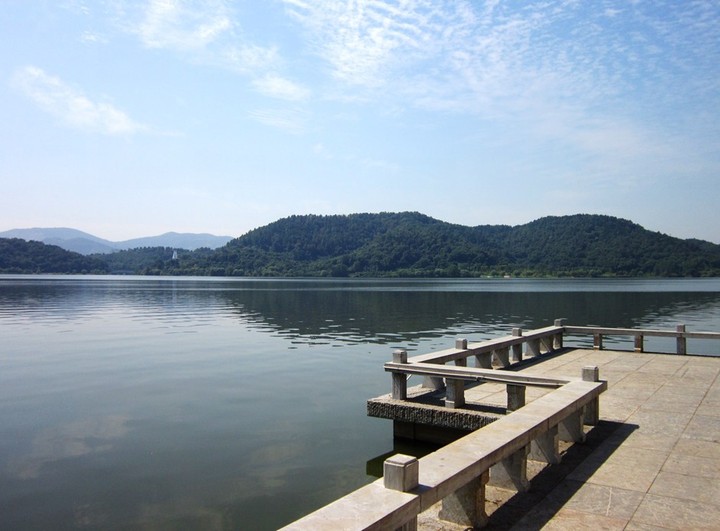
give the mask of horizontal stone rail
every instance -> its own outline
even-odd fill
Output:
[[[444,366],[428,363],[402,363],[388,362],[383,366],[387,372],[397,372],[409,375],[428,375],[465,381],[492,382],[529,386],[558,388],[570,381],[566,379],[551,378],[513,372],[470,367]]]
[[[620,328],[599,327],[585,326],[564,326],[564,333],[578,335],[593,335],[593,347],[599,350],[603,349],[603,340],[604,336],[627,336],[634,337],[634,350],[637,352],[644,352],[644,337],[672,337],[676,338],[676,353],[680,355],[687,355],[687,339],[709,339],[720,340],[720,333],[695,331],[695,332],[687,331],[685,324],[678,324],[675,330],[663,330]]]
[[[521,348],[525,343],[527,346],[526,355],[531,356],[539,355],[541,347],[545,346],[546,352],[562,348],[562,337],[564,330],[561,320],[556,320],[555,325],[535,330],[524,331],[520,328],[513,328],[513,335],[497,338],[475,343],[469,343],[463,339],[456,341],[455,348],[418,355],[408,358],[408,363],[434,363],[441,364],[466,360],[472,356],[481,357],[485,356],[488,361],[491,354],[512,350],[515,355],[513,361],[520,361]],[[508,361],[499,360],[501,365],[506,366]],[[500,359],[503,354],[497,354]]]
[[[597,424],[599,395],[606,390],[606,382],[599,381],[597,367],[585,367],[583,371],[583,380],[571,381],[496,421],[420,459],[401,455],[392,456],[384,465],[384,477],[322,508],[287,526],[285,530],[359,530],[416,529],[418,515],[442,499],[441,519],[461,525],[479,527],[488,522],[485,510],[485,485],[489,483],[523,492],[528,488],[527,457],[553,465],[559,461],[558,441],[580,442],[584,440],[583,424]]]

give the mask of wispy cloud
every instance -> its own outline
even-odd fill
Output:
[[[462,114],[509,126],[547,142],[557,141],[586,157],[636,163],[669,146],[662,140],[676,124],[665,123],[667,115],[687,114],[689,123],[709,128],[707,108],[700,109],[694,99],[706,106],[708,97],[717,102],[720,85],[716,64],[720,57],[720,9],[712,2],[680,3],[664,0],[653,3],[602,0],[598,5],[566,0],[539,0],[518,6],[496,0],[439,2],[424,0],[346,2],[342,0],[282,0],[288,15],[302,26],[312,52],[322,59],[331,76],[346,88],[336,90],[347,101],[366,101],[382,107],[397,103],[434,112]]]
[[[310,90],[301,85],[274,74],[269,74],[261,78],[256,79],[253,83],[256,89],[263,94],[272,97],[293,101],[299,101],[306,100],[310,95]]]
[[[296,134],[303,133],[306,129],[306,112],[294,109],[259,109],[248,112],[251,118],[265,125],[282,130],[289,133]]]
[[[127,32],[137,36],[144,47],[169,50],[183,54],[191,61],[228,69],[243,73],[255,73],[268,70],[278,63],[278,52],[274,46],[265,46],[243,39],[231,3],[226,0],[144,0],[139,3],[121,4],[116,8],[116,16],[119,25]]]
[[[59,78],[48,74],[43,70],[35,66],[26,66],[16,71],[12,79],[13,85],[42,109],[54,115],[67,125],[79,129],[111,135],[130,134],[147,131],[147,126],[133,120],[124,112],[108,102],[92,100],[80,90],[66,83]]]
[[[142,19],[134,30],[146,47],[154,48],[168,48],[182,50],[188,50],[204,48],[215,41],[232,28],[232,23],[225,6],[222,2],[185,2],[178,0],[152,0],[147,3],[142,11]]]

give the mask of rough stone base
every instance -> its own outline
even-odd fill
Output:
[[[394,420],[394,435],[397,437],[426,442],[444,444],[470,432],[487,425],[503,416],[498,412],[487,411],[491,407],[480,404],[467,403],[463,409],[453,409],[445,407],[443,403],[443,393],[419,387],[408,389],[408,400],[393,400],[389,394],[368,400],[367,405],[367,416]]]

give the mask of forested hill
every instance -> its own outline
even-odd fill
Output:
[[[281,276],[468,276],[491,275],[657,276],[720,276],[720,246],[699,240],[684,240],[649,231],[629,221],[608,216],[582,215],[543,218],[522,226],[486,226],[470,227],[446,223],[418,213],[382,213],[324,216],[308,215],[285,218],[250,232],[219,249],[196,260],[190,256],[175,265],[178,270],[191,271],[186,266],[209,274]]]
[[[649,231],[630,221],[607,216],[585,214],[559,217],[545,217],[521,226],[489,225],[470,227],[446,223],[417,212],[322,216],[312,215],[288,217],[252,231],[215,250],[178,251],[165,247],[151,247],[95,256],[111,272],[147,274],[255,276],[403,276],[408,277],[511,276],[720,276],[720,245],[698,240],[684,240]]]
[[[84,274],[89,273],[101,274],[109,272],[108,264],[104,261],[96,258],[88,257],[66,250],[54,245],[49,245],[35,241],[27,241],[17,238],[0,238],[0,273],[24,273],[29,274],[46,273]]]

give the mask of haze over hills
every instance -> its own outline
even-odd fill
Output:
[[[161,235],[137,238],[123,241],[110,241],[76,229],[68,228],[28,228],[26,229],[13,229],[8,231],[0,232],[0,238],[19,238],[28,241],[38,241],[50,245],[55,245],[69,251],[85,255],[113,253],[117,251],[145,247],[172,247],[180,249],[193,250],[205,247],[215,249],[224,245],[234,238],[227,236],[217,236],[205,233],[183,233],[169,232]]]

